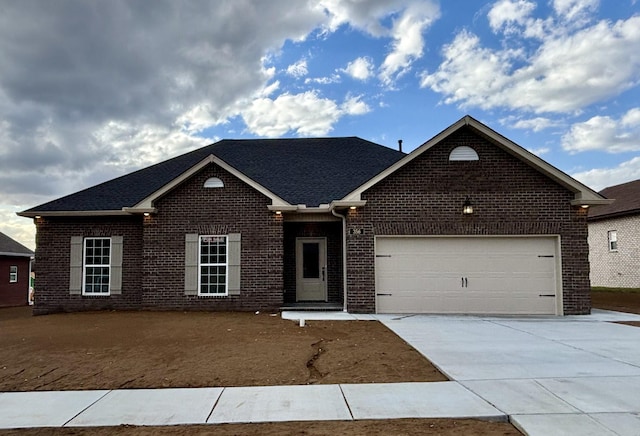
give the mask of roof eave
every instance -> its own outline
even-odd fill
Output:
[[[17,212],[18,216],[30,218],[45,217],[71,217],[76,216],[80,217],[87,216],[93,217],[98,216],[126,216],[131,214],[121,209],[122,210],[100,210],[78,211],[31,211]]]
[[[25,257],[30,258],[34,257],[34,254],[22,253],[6,252],[0,251],[0,256],[22,257]]]

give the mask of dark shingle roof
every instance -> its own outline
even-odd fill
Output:
[[[9,254],[21,256],[33,256],[34,252],[29,249],[13,239],[1,232],[0,233],[0,254]]]
[[[359,186],[403,157],[404,153],[355,137],[334,138],[280,139],[224,140],[67,196],[52,201],[30,209],[23,213],[62,211],[86,211],[119,210],[136,204],[212,154],[219,158],[291,204],[305,204],[310,207],[340,199]]]
[[[607,198],[616,200],[611,204],[597,207],[589,211],[589,220],[601,219],[609,217],[640,213],[640,179],[615,186],[608,187],[599,192]]]

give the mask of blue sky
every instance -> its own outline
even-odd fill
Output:
[[[402,138],[405,151],[411,151],[467,113],[596,190],[640,178],[640,0],[567,0],[427,1],[407,0],[227,1],[143,2],[115,0],[109,2],[21,0],[0,0],[0,231],[34,248],[34,224],[14,213],[224,138],[332,136],[358,136],[394,148]]]

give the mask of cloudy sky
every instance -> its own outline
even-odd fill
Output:
[[[395,148],[401,138],[408,152],[468,113],[596,190],[640,177],[640,0],[506,0],[488,1],[450,0],[270,0],[164,1],[124,0],[94,1],[0,0],[0,230],[33,249],[34,224],[14,213],[223,138],[357,136]]]

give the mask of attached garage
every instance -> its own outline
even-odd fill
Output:
[[[378,313],[545,314],[549,315],[562,314],[561,285],[557,273],[560,269],[559,237],[396,237],[378,236],[375,241],[376,265],[376,308]]]

